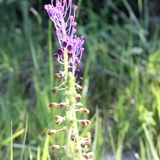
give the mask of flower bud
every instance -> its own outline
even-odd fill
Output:
[[[70,51],[68,54],[68,58],[70,59],[74,56],[73,55]]]
[[[61,102],[60,104],[59,102],[59,107],[62,108],[66,106],[67,105],[66,102]]]
[[[72,133],[70,138],[72,142],[73,141],[75,140],[75,135],[73,134]]]
[[[67,48],[68,51],[71,51],[72,50],[72,46],[70,45],[68,45]]]
[[[63,54],[64,54],[62,49],[58,49],[57,52],[59,56],[63,56]]]
[[[62,129],[61,127],[61,131],[66,131],[67,129],[67,127],[63,127]]]
[[[57,130],[48,130],[47,134],[50,135],[56,134],[57,132]]]
[[[80,72],[80,70],[78,69],[76,69],[75,73],[77,76]]]
[[[84,138],[81,140],[81,143],[83,146],[88,145],[86,146],[91,145],[91,139],[89,138]]]
[[[58,115],[56,117],[55,115],[56,124],[59,125],[64,121],[64,117],[62,117]]]
[[[80,83],[84,80],[83,79],[81,76],[78,80],[79,84]]]
[[[76,106],[81,107],[84,105],[80,102],[79,102],[75,104]]]
[[[62,44],[62,48],[63,46],[64,48],[67,46],[67,42],[64,41]]]
[[[79,112],[89,114],[89,109],[85,108],[81,108],[80,107]]]
[[[60,77],[59,73],[55,73],[54,75],[55,79],[59,79]]]
[[[92,158],[94,154],[93,152],[89,152],[86,154],[90,157],[88,158]]]
[[[56,53],[53,55],[58,62],[59,60],[59,55]]]
[[[79,85],[76,85],[76,88],[78,92],[82,92],[83,91],[83,87]]]
[[[66,150],[66,145],[65,145],[61,147],[63,150]]]
[[[54,87],[51,91],[53,94],[57,92],[58,91],[58,87]]]
[[[81,99],[81,95],[79,94],[78,93],[75,97],[76,100],[80,100]]]
[[[60,146],[59,145],[53,145],[50,147],[52,150],[56,150],[60,149]]]
[[[82,153],[82,156],[87,159],[89,159],[89,155],[88,157],[87,153]]]
[[[90,121],[88,120],[78,120],[78,123],[82,124],[80,125],[86,126],[90,124]]]
[[[56,106],[59,105],[55,102],[51,102],[50,104],[49,102],[49,107],[52,108],[58,107]]]

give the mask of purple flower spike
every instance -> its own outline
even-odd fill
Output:
[[[77,8],[77,6],[73,6],[72,8],[72,0],[51,0],[51,4],[46,4],[44,7],[48,13],[48,14],[50,18],[53,22],[55,26],[56,34],[60,45],[61,51],[59,49],[57,53],[61,58],[62,56],[61,60],[63,60],[63,54],[69,54],[64,52],[72,52],[72,56],[68,56],[70,57],[70,66],[72,66],[72,72],[75,72],[76,70],[77,64],[79,64],[82,56],[83,50],[84,37],[83,36],[79,37],[76,34],[75,36],[76,31],[75,27],[77,24],[75,21],[75,16]],[[67,50],[66,51],[65,49],[67,46]],[[65,50],[64,51],[61,50],[63,49]],[[68,43],[68,47],[67,45]]]

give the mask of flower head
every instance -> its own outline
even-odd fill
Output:
[[[51,4],[48,4],[44,6],[44,7],[48,13],[48,14],[50,18],[54,23],[56,31],[56,35],[57,35],[60,46],[60,49],[58,49],[57,53],[54,54],[55,58],[61,63],[63,63],[63,57],[64,52],[65,52],[69,53],[67,55],[69,60],[68,62],[71,67],[72,67],[72,71],[75,72],[78,64],[79,64],[81,59],[84,48],[82,47],[84,42],[84,38],[83,36],[77,37],[79,36],[75,35],[76,30],[75,27],[77,24],[75,21],[75,15],[77,8],[77,6],[73,6],[72,8],[72,0],[51,0]],[[54,5],[53,2],[53,1],[55,1]]]

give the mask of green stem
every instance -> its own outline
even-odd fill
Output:
[[[74,73],[68,71],[68,61],[67,50],[65,50],[64,53],[64,62],[65,80],[65,100],[68,105],[66,111],[67,126],[68,130],[67,135],[67,156],[70,155],[73,160],[75,159],[75,149],[78,149],[78,156],[79,160],[82,160],[82,154],[80,141],[77,124],[76,114],[75,107],[74,109],[76,102],[75,97],[76,93],[75,86],[75,80]],[[71,136],[73,133],[74,131],[75,141],[73,141],[71,140]]]

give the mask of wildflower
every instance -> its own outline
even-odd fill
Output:
[[[73,6],[73,11],[72,8],[72,0],[55,0],[55,5],[53,4],[53,0],[51,0],[51,4],[46,4],[44,7],[48,13],[48,14],[50,18],[54,23],[56,32],[60,46],[60,47],[54,55],[54,56],[60,63],[64,64],[64,52],[68,52],[69,64],[71,66],[73,74],[74,73],[75,73],[77,66],[79,63],[81,59],[84,48],[82,47],[84,43],[84,38],[83,36],[79,37],[76,35],[75,34],[76,30],[75,27],[77,24],[75,21],[75,15],[77,8],[77,6]]]
[[[80,139],[77,123],[86,126],[90,124],[90,120],[77,120],[76,115],[77,110],[82,113],[89,113],[89,110],[85,108],[79,108],[82,107],[82,103],[76,101],[81,99],[81,95],[79,93],[83,92],[83,88],[80,84],[84,78],[80,77],[79,79],[77,78],[80,71],[77,67],[80,62],[84,50],[83,46],[84,42],[84,36],[77,36],[75,27],[77,24],[75,21],[75,17],[77,6],[72,6],[72,0],[55,0],[51,0],[51,4],[47,4],[44,6],[50,18],[53,22],[55,26],[56,34],[60,47],[53,55],[59,63],[64,65],[64,71],[60,71],[54,74],[55,79],[61,79],[65,81],[62,84],[52,89],[52,93],[54,94],[60,90],[64,90],[65,102],[56,103],[52,101],[49,105],[49,107],[52,108],[59,106],[60,109],[65,107],[66,114],[67,115],[63,117],[58,115],[55,116],[56,124],[60,125],[66,120],[65,126],[58,130],[50,130],[46,133],[49,135],[55,134],[59,131],[67,131],[67,144],[61,147],[58,145],[52,145],[50,149],[55,150],[61,148],[65,150],[69,159],[73,159],[78,160],[76,157],[83,159],[81,160],[90,158],[90,154],[86,153],[81,154],[83,150],[82,147],[91,144],[91,139],[89,138]],[[77,79],[77,84],[76,82]]]

